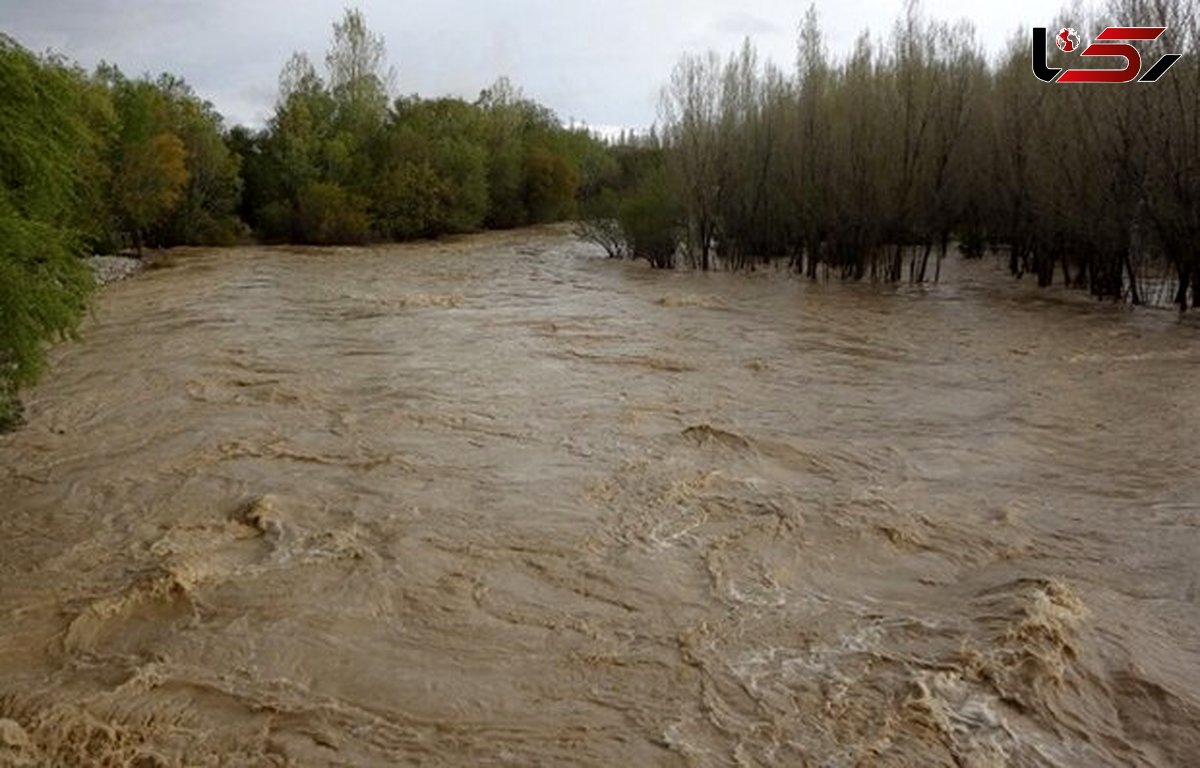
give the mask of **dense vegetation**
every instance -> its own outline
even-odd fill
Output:
[[[552,112],[524,97],[503,77],[472,103],[453,98],[426,100],[413,96],[389,100],[394,72],[387,67],[384,41],[369,31],[360,12],[350,11],[336,24],[323,79],[307,55],[297,52],[283,69],[276,111],[264,131],[234,130],[229,140],[243,161],[244,192],[240,216],[268,241],[326,244],[429,237],[490,227],[505,228],[557,220],[575,215],[577,193],[586,171],[604,157],[604,147],[586,132],[565,130]]]
[[[1029,30],[1017,35],[997,61],[988,63],[968,24],[928,22],[911,3],[882,44],[864,33],[846,59],[829,60],[815,13],[810,9],[801,26],[796,66],[791,75],[759,59],[749,43],[723,63],[715,53],[682,58],[663,92],[663,132],[619,147],[627,158],[586,208],[581,232],[617,255],[641,255],[659,267],[747,268],[782,257],[809,278],[827,275],[894,281],[935,281],[951,241],[974,257],[991,248],[1005,255],[1014,276],[1032,272],[1043,286],[1056,278],[1100,297],[1188,305],[1200,300],[1200,24],[1196,4],[1179,0],[1116,0],[1104,16],[1076,13],[1057,24],[1094,34],[1110,24],[1168,26],[1168,32],[1155,44],[1142,44],[1145,71],[1165,52],[1183,52],[1183,58],[1157,83],[1114,86],[1044,84],[1031,75]],[[1050,44],[1052,66],[1088,66],[1087,60],[1060,54]],[[1101,58],[1089,66],[1110,67],[1116,62]]]

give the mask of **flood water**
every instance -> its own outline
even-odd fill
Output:
[[[80,340],[56,347],[44,383],[26,393],[28,426],[0,440],[0,765],[612,765],[1013,766],[1196,765],[1200,745],[1200,324],[1168,312],[1123,309],[1013,283],[990,264],[947,262],[943,285],[921,289],[810,283],[780,275],[664,273],[605,259],[561,230],[547,229],[381,248],[189,250],[165,268],[104,290]]]

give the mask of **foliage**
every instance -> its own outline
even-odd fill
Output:
[[[602,247],[610,258],[620,258],[631,254],[627,239],[618,219],[621,201],[614,189],[604,187],[581,204],[580,216],[574,228],[575,234],[580,239],[594,243]]]
[[[81,216],[93,202],[87,191],[99,166],[91,133],[97,118],[91,92],[83,74],[54,59],[38,59],[9,40],[0,37],[0,121],[6,128],[0,132],[0,429],[11,425],[19,416],[16,387],[33,381],[43,364],[43,341],[75,331],[92,285],[91,276],[79,258]]]
[[[350,10],[334,25],[332,46],[326,57],[326,75],[323,79],[305,54],[295,54],[282,71],[277,108],[265,131],[257,134],[235,129],[230,142],[241,158],[245,186],[243,215],[266,240],[314,242],[311,232],[347,232],[355,242],[369,236],[400,240],[471,231],[484,227],[511,227],[558,220],[575,216],[586,166],[593,174],[609,160],[601,143],[585,133],[565,130],[549,110],[525,98],[506,78],[501,78],[473,103],[451,98],[423,100],[415,96],[387,100],[396,73],[387,67],[384,41],[369,31],[361,13]],[[366,200],[367,227],[329,228],[298,225],[300,197],[315,184],[336,185],[348,193],[345,202]],[[324,204],[334,204],[333,197],[323,195]],[[361,221],[357,211],[348,218]]]
[[[222,131],[222,119],[208,103],[192,98],[180,100],[177,109],[177,133],[183,144],[188,181],[182,191],[182,198],[169,217],[159,226],[159,240],[167,244],[233,245],[242,233],[242,225],[235,215],[242,188],[239,159],[231,150]]]
[[[363,243],[369,238],[370,228],[365,199],[333,183],[325,182],[315,182],[306,186],[299,195],[295,209],[294,233],[297,240],[314,244]]]
[[[395,115],[384,132],[380,166],[376,174],[373,198],[377,227],[383,235],[399,240],[475,230],[482,226],[488,207],[486,152],[480,140],[480,117],[471,106],[454,99],[423,101],[414,98],[397,100]]]
[[[679,243],[678,229],[679,213],[672,191],[669,176],[664,166],[647,173],[621,204],[618,213],[618,220],[630,253],[635,257],[646,258],[655,268],[670,268],[675,266],[675,256]]]
[[[182,141],[176,134],[164,132],[135,143],[130,143],[122,148],[113,183],[113,194],[116,210],[132,233],[140,253],[146,230],[175,210],[182,198],[189,176],[186,164],[186,151]]]
[[[184,244],[231,244],[241,230],[235,214],[241,189],[238,158],[230,151],[223,134],[222,120],[210,104],[199,99],[184,81],[169,75],[129,80],[111,65],[102,65],[96,76],[110,95],[116,119],[116,131],[107,151],[112,174],[111,201],[114,222],[139,248],[146,242],[161,246]]]

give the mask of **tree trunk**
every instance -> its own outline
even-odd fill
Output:
[[[1136,273],[1135,273],[1128,249],[1124,249],[1122,253],[1121,259],[1128,276],[1130,287],[1130,293],[1131,303],[1135,305],[1140,305],[1142,301]]]
[[[928,261],[933,247],[932,241],[926,243],[924,253],[923,253],[917,278],[917,283],[924,283],[926,279]]]
[[[943,236],[938,257],[935,266],[935,275],[934,280],[935,284],[940,283],[940,274],[943,262],[946,256],[948,248],[948,236]]]

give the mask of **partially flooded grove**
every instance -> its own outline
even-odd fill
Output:
[[[763,60],[750,39],[727,59],[713,51],[683,56],[662,91],[661,125],[613,150],[617,164],[598,186],[603,192],[584,200],[584,233],[619,255],[641,256],[662,267],[746,269],[781,259],[806,276],[889,282],[936,282],[947,254],[976,257],[993,250],[1004,255],[1014,276],[1029,274],[1040,286],[1058,282],[1106,299],[1188,307],[1200,299],[1200,44],[1200,20],[1194,2],[1115,0],[1090,11],[1075,9],[1032,21],[1087,39],[1116,24],[1108,39],[1133,35],[1147,76],[1161,60],[1175,63],[1156,82],[1050,85],[1034,76],[1034,61],[1085,70],[1111,68],[1132,45],[1108,42],[1082,59],[1080,49],[1060,53],[1045,35],[1032,34],[1015,23],[1008,45],[996,56],[967,20],[933,20],[910,2],[883,36],[863,32],[850,52],[830,55],[815,6],[800,25],[794,66]]]

